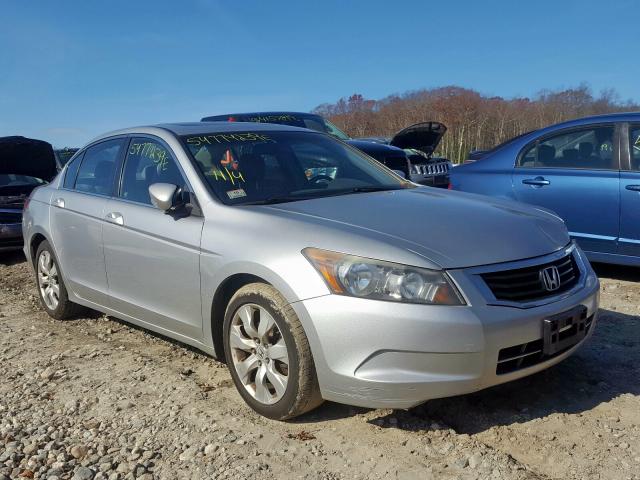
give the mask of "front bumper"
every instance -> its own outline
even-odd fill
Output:
[[[341,403],[374,408],[409,408],[431,399],[468,393],[529,375],[554,365],[573,353],[592,333],[595,326],[599,301],[599,282],[589,264],[584,260],[583,282],[575,291],[553,302],[526,308],[488,304],[463,270],[449,273],[467,296],[467,307],[453,307],[400,304],[335,295],[322,296],[292,304],[304,325],[311,344],[323,398]],[[546,319],[580,305],[584,306],[591,322],[587,336],[577,344],[556,356],[508,373],[498,374],[497,369],[500,350],[538,341],[543,337],[543,323]]]
[[[0,251],[18,250],[23,247],[22,227],[21,223],[9,223],[7,224],[0,224]]]
[[[448,174],[439,175],[435,175],[421,174],[412,173],[410,176],[410,180],[415,183],[426,186],[430,186],[443,188],[447,188],[449,184],[449,178],[450,178]]]

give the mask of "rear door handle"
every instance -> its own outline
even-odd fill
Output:
[[[121,226],[124,225],[124,220],[123,215],[117,212],[111,212],[106,215],[106,219],[110,222]]]
[[[624,187],[628,190],[635,191],[639,191],[640,193],[640,185],[627,185]]]
[[[65,207],[65,203],[63,198],[57,198],[53,200],[53,205],[60,208],[64,208]]]
[[[540,187],[543,186],[550,185],[550,181],[541,176],[540,176],[530,179],[523,179],[522,182],[523,184]]]

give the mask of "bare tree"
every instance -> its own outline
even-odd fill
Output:
[[[327,102],[315,108],[314,112],[327,117],[353,137],[376,136],[388,136],[411,124],[430,120],[443,122],[449,129],[439,147],[438,153],[458,163],[466,160],[469,150],[489,148],[514,136],[558,122],[584,116],[622,111],[640,110],[640,105],[630,101],[622,102],[615,90],[605,89],[596,97],[585,83],[577,87],[561,90],[543,90],[532,98],[517,98],[487,97],[471,89],[450,86],[412,91],[401,94],[394,94],[380,100],[370,100],[357,93],[331,104]]]

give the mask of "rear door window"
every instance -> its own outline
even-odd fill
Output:
[[[614,153],[614,126],[600,126],[564,132],[547,137],[527,148],[520,157],[519,167],[540,168],[589,169],[617,170],[618,167]]]
[[[122,139],[115,139],[105,141],[88,148],[85,153],[84,157],[79,169],[75,184],[75,189],[79,191],[101,195],[110,196],[113,191],[115,174],[124,140]]]

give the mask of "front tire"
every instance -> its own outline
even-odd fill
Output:
[[[321,397],[314,364],[308,341],[301,324],[292,308],[275,288],[267,284],[256,283],[243,286],[231,299],[226,311],[223,327],[225,355],[232,378],[241,396],[252,409],[266,417],[279,420],[290,419],[314,409],[323,402]]]
[[[84,309],[83,307],[70,301],[67,292],[62,276],[59,264],[51,246],[47,241],[42,241],[38,247],[35,258],[35,266],[37,289],[42,306],[51,317],[60,320],[71,318],[81,313]]]

